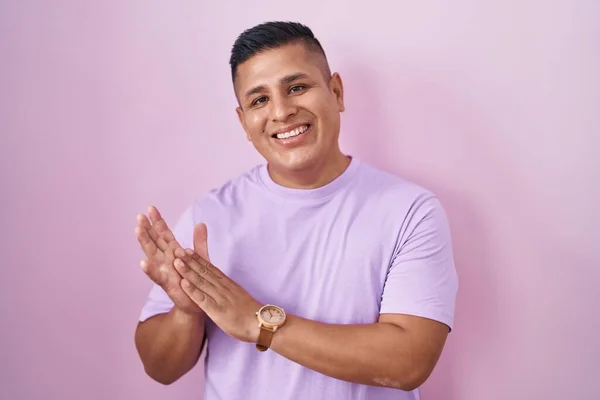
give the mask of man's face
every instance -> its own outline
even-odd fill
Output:
[[[271,166],[282,171],[290,170],[299,171],[337,156],[340,125],[340,112],[344,111],[342,82],[338,74],[334,74],[331,78],[325,77],[324,70],[325,60],[318,54],[306,50],[305,44],[290,44],[258,54],[238,66],[235,89],[240,105],[236,111],[250,141]]]

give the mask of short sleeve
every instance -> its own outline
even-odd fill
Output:
[[[406,217],[407,224],[396,250],[387,274],[383,291],[380,313],[397,313],[424,317],[444,323],[451,329],[453,328],[456,297],[458,289],[458,278],[453,257],[450,229],[445,211],[437,198],[430,197],[414,208],[413,212]]]
[[[152,283],[152,287],[140,314],[139,319],[142,322],[156,315],[169,312],[172,308],[174,304],[167,294],[159,285]],[[190,205],[181,216],[172,230],[176,239],[183,248],[193,248],[193,232],[195,224],[194,211],[194,207]]]

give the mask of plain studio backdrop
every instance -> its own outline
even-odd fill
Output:
[[[424,400],[600,399],[599,359],[600,204],[600,3],[596,1],[433,1],[411,2],[346,1],[260,2],[232,1],[47,1],[5,0],[0,3],[0,163],[1,169],[0,400],[202,399],[202,366],[169,388],[153,382],[144,373],[133,343],[134,326],[151,284],[138,267],[142,254],[134,235],[136,215],[155,203],[171,224],[194,198],[263,161],[246,139],[237,119],[228,63],[230,48],[240,31],[267,20],[296,20],[308,24],[325,46],[332,68],[344,78],[347,105],[341,135],[343,150],[388,171],[402,175],[436,191],[450,215],[460,284],[455,326],[436,370],[423,389]]]

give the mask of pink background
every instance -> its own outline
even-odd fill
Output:
[[[343,149],[378,166],[409,177],[439,193],[451,217],[461,284],[455,328],[438,368],[423,390],[424,399],[474,400],[535,399],[600,399],[599,295],[600,159],[600,7],[596,1],[474,1],[379,2],[305,1],[282,6],[282,1],[247,2],[161,1],[45,1],[5,0],[0,3],[0,138],[2,253],[0,289],[0,400],[200,399],[201,367],[171,387],[163,387],[146,378],[132,342],[135,322],[150,285],[137,265],[142,255],[134,236],[135,217],[151,203],[158,206],[172,223],[192,198],[262,161],[245,138],[236,118],[228,66],[230,46],[241,30],[268,19],[300,20],[312,27],[327,49],[332,66],[345,79],[347,110],[343,117]]]

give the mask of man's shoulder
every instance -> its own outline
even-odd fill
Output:
[[[428,199],[436,197],[435,193],[430,189],[410,179],[399,173],[395,173],[366,162],[361,162],[361,175],[359,173],[357,189],[368,191],[370,197],[383,201],[390,200],[397,202],[401,200],[411,202]]]
[[[260,170],[264,165],[258,164],[239,174],[229,179],[219,186],[212,188],[195,198],[192,206],[196,208],[206,209],[218,205],[234,206],[240,202],[251,197],[251,192],[261,189],[260,182]]]

